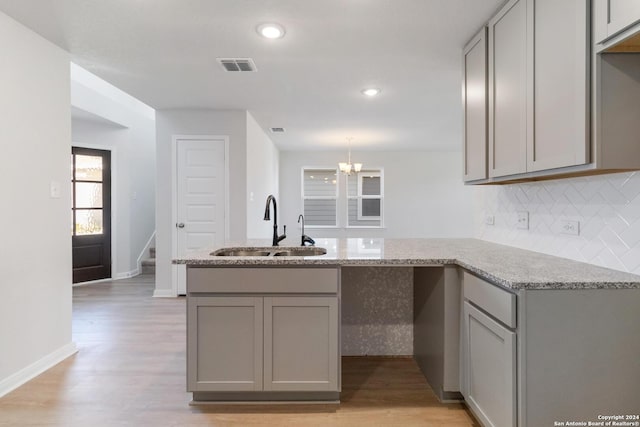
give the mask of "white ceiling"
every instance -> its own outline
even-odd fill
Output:
[[[354,150],[457,150],[461,143],[461,111],[460,100],[461,48],[498,7],[503,0],[0,0],[1,10],[71,53],[72,61],[157,109],[182,108],[245,109],[250,111],[263,128],[286,127],[287,133],[270,135],[282,150],[323,150],[346,147],[346,137],[354,136]],[[227,73],[216,61],[216,57],[252,57],[258,68],[258,73]],[[286,37],[269,41],[257,35],[255,25],[268,21],[278,22],[286,28]],[[369,100],[359,92],[369,86],[381,87],[383,93]]]

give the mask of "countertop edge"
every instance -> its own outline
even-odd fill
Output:
[[[191,268],[214,267],[224,268],[243,267],[307,267],[311,268],[336,267],[420,267],[453,265],[460,267],[481,278],[511,292],[541,290],[640,289],[640,275],[608,268],[547,254],[472,238],[326,238],[317,246],[324,247],[328,254],[319,256],[269,256],[237,257],[213,256],[211,251],[221,249],[235,249],[239,251],[274,249],[267,239],[252,239],[236,242],[226,242],[225,245],[191,252],[171,261]],[[278,251],[292,250],[300,247],[297,243],[278,246]]]
[[[282,257],[278,258],[250,257],[239,257],[237,258],[197,259],[183,259],[173,260],[172,264],[181,264],[193,267],[235,267],[258,266],[313,266],[340,267],[395,266],[420,267],[453,265],[461,267],[483,279],[511,291],[526,290],[580,290],[603,289],[640,289],[640,282],[626,282],[622,281],[602,282],[569,281],[545,282],[519,282],[506,280],[495,275],[490,272],[458,259],[450,258],[421,259],[417,258],[375,259],[323,259],[319,257]]]

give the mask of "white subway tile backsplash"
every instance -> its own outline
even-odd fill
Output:
[[[475,221],[475,234],[477,238],[595,264],[619,270],[640,274],[640,171],[615,174],[498,186],[484,186],[477,188],[478,194]],[[517,229],[517,214],[520,210],[529,212],[529,230]],[[564,234],[562,228],[567,220],[580,222],[579,235]],[[494,225],[484,224],[487,216],[494,216]]]

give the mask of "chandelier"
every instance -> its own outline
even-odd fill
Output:
[[[348,146],[348,162],[340,162],[338,163],[340,171],[346,175],[351,175],[352,171],[357,173],[361,171],[362,167],[362,163],[352,163],[351,158],[351,141],[354,139],[351,137],[347,138]]]

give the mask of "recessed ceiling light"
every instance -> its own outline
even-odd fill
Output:
[[[360,91],[365,95],[371,97],[373,97],[379,94],[382,91],[378,88],[367,88]]]
[[[266,38],[272,39],[276,39],[281,38],[285,35],[285,31],[284,27],[278,24],[274,23],[266,23],[260,24],[257,28],[257,33]]]

